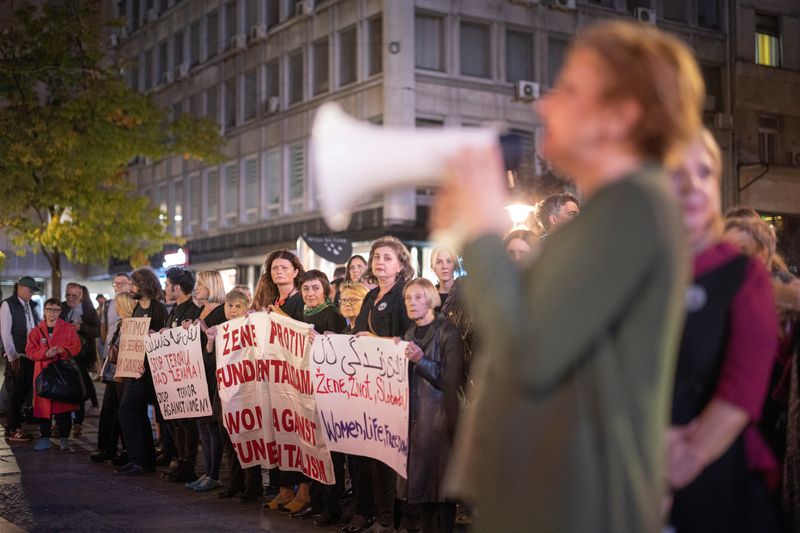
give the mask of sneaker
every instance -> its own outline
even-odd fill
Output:
[[[198,492],[204,492],[216,489],[224,485],[218,479],[214,479],[209,476],[205,476],[205,479],[199,483],[195,485],[194,490]]]
[[[204,474],[204,475],[194,481],[192,481],[185,483],[185,487],[191,489],[196,490],[196,487],[206,480],[209,476]]]
[[[60,438],[60,450],[65,452],[69,452],[73,451],[73,449],[70,444],[70,442],[68,438]]]
[[[50,449],[52,446],[52,444],[49,437],[41,437],[38,441],[33,448],[36,451],[44,451]]]
[[[23,433],[21,429],[17,429],[17,430],[13,432],[9,435],[7,441],[12,442],[23,443],[32,441],[33,439],[31,435]]]

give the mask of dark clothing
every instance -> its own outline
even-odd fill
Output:
[[[675,494],[670,520],[678,532],[766,532],[775,530],[777,513],[771,507],[764,479],[751,475],[750,466],[758,465],[763,450],[757,444],[763,443],[754,424],[760,416],[777,347],[778,331],[769,275],[757,260],[742,255],[731,245],[720,243],[700,253],[695,259],[695,278],[686,298],[688,310],[677,366],[672,409],[672,425],[686,425],[699,416],[712,399],[719,398],[747,412],[752,423],[718,459],[707,467],[695,481]]]
[[[281,310],[290,317],[301,322],[303,319],[304,304],[301,293],[299,291],[294,294],[286,299],[286,300],[280,307]]]
[[[420,361],[409,365],[409,437],[407,499],[410,504],[444,502],[443,480],[452,444],[459,409],[458,392],[464,381],[463,366],[464,362],[463,343],[457,328],[442,317],[437,317],[431,324],[422,328],[414,326],[405,334],[405,340],[415,342],[425,353]]]
[[[223,424],[219,424],[219,430],[225,452],[230,468],[230,478],[226,492],[233,493],[243,492],[248,495],[261,497],[263,493],[261,467],[257,465],[246,469],[242,469],[228,433]]]
[[[11,369],[11,365],[7,362],[6,363],[4,372],[8,406],[7,411],[7,433],[12,433],[21,427],[24,422],[23,408],[27,400],[31,393],[33,384],[34,362],[26,357],[19,357],[19,369],[15,372]]]
[[[335,306],[331,306],[309,317],[304,314],[303,321],[313,325],[316,332],[320,334],[327,332],[338,334],[344,333],[347,326],[344,318]]]
[[[120,403],[124,389],[124,384],[112,381],[106,383],[98,425],[98,450],[112,453],[116,455],[117,451],[117,445],[122,435],[120,427],[118,414]],[[125,449],[124,440],[121,448]]]
[[[402,280],[398,280],[379,302],[375,303],[380,290],[379,286],[373,289],[365,296],[359,315],[356,320],[355,332],[362,332],[367,331],[381,337],[401,337],[414,323],[408,318],[403,299],[403,290],[406,283]]]
[[[72,427],[71,412],[63,412],[51,416],[55,421],[59,434],[63,439],[70,435]],[[50,417],[46,418],[40,418],[39,422],[41,437],[46,438],[52,437],[51,419]]]
[[[203,348],[204,363],[207,383],[209,394],[209,398],[212,405],[212,415],[209,420],[221,421],[221,405],[218,393],[216,377],[216,357],[214,348],[210,351],[206,351],[207,338],[204,333],[200,335]],[[219,305],[210,312],[206,317],[204,321],[208,327],[217,326],[227,321],[224,312],[224,305]]]
[[[82,312],[80,326],[77,332],[81,342],[81,352],[75,358],[82,368],[89,370],[93,368],[97,360],[96,345],[95,341],[100,335],[100,321],[96,311],[89,301],[81,301],[81,306]],[[61,309],[60,318],[69,322],[70,307],[66,302],[62,302]],[[97,403],[95,398],[93,404]]]
[[[194,302],[192,298],[189,298],[188,300],[181,304],[173,306],[166,321],[166,327],[173,328],[180,326],[186,320],[193,321],[199,317],[201,310]]]
[[[8,304],[12,319],[11,332],[14,345],[17,353],[21,355],[25,353],[28,335],[27,322],[25,310],[22,304],[16,294],[13,294],[4,301]],[[28,304],[33,321],[31,326],[36,326],[41,321],[36,312],[36,303],[31,300]]]
[[[222,457],[223,447],[219,424],[215,420],[206,418],[202,420],[197,420],[196,424],[202,446],[204,465],[204,473],[213,479],[218,480]]]

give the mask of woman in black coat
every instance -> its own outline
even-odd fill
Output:
[[[409,369],[409,443],[407,491],[406,495],[409,505],[420,505],[421,517],[421,529],[423,533],[440,531],[447,532],[453,531],[455,521],[456,505],[444,498],[443,480],[452,444],[459,409],[458,392],[464,381],[464,345],[458,329],[443,317],[437,316],[434,311],[440,304],[440,297],[434,285],[426,279],[420,278],[408,283],[403,292],[408,317],[416,323],[403,336],[409,342],[405,354],[411,362]]]

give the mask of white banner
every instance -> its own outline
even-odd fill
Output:
[[[408,362],[404,352],[407,342],[395,344],[394,340],[371,337],[358,337],[346,335],[317,335],[312,347],[311,361],[316,402],[328,450],[370,457],[379,460],[392,468],[402,477],[407,477],[409,407]]]
[[[144,340],[148,335],[149,331],[150,317],[140,317],[138,318],[129,318],[123,319],[121,327],[118,354],[118,361],[116,367],[115,378],[140,378],[144,372],[144,363],[145,355]]]
[[[165,419],[178,419],[211,416],[212,412],[205,372],[200,336],[200,329],[198,325],[193,325],[187,329],[180,327],[165,330],[160,333],[154,333],[145,338],[144,343],[159,406]]]

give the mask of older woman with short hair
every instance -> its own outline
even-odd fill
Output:
[[[458,329],[444,317],[436,315],[435,310],[440,304],[439,292],[428,279],[418,278],[408,283],[403,291],[406,310],[414,325],[403,336],[408,343],[405,356],[411,361],[409,369],[409,441],[408,476],[403,497],[412,505],[419,505],[421,512],[421,529],[423,533],[450,532],[454,529],[456,505],[445,497],[443,480],[451,449],[459,410],[458,392],[464,383],[464,346]]]

